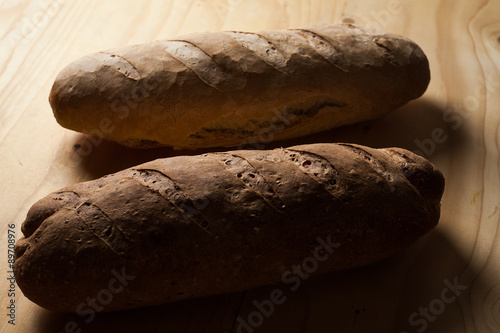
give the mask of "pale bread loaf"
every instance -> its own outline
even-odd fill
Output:
[[[423,94],[430,80],[429,66],[426,56],[417,44],[402,36],[377,32],[368,32],[359,26],[326,24],[282,31],[197,33],[172,39],[100,52],[83,57],[68,65],[57,77],[50,95],[50,102],[57,120],[61,125],[70,129],[95,134],[131,147],[171,146],[187,148],[234,146],[250,141],[280,140],[298,137],[373,118],[395,109]]]

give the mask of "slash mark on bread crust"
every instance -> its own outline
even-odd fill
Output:
[[[285,205],[279,197],[274,189],[270,184],[248,160],[244,157],[232,154],[220,153],[210,153],[205,155],[215,159],[222,164],[228,171],[239,179],[243,184],[261,197],[266,203],[280,214],[284,214],[283,210]]]
[[[332,65],[345,72],[349,72],[349,67],[347,62],[343,53],[324,37],[316,33],[309,30],[303,29],[293,29],[292,32],[296,33],[299,37],[303,39],[323,58]]]
[[[372,167],[378,174],[384,178],[389,182],[393,182],[393,177],[390,172],[387,172],[386,168],[371,154],[365,150],[361,148],[354,145],[343,143],[337,144],[349,151],[358,155],[363,159],[370,163]]]
[[[96,231],[88,222],[79,210],[81,208],[75,209],[75,211],[78,218],[86,225],[88,229],[92,234],[103,242],[110,250],[118,255],[122,255],[125,253],[123,252],[119,252],[112,247],[110,243],[99,235]]]
[[[127,59],[122,56],[110,53],[104,52],[100,52],[96,54],[95,53],[94,57],[100,57],[98,60],[103,62],[107,66],[122,74],[128,78],[137,81],[142,78],[141,77],[140,73],[135,65],[133,64]]]
[[[209,221],[202,216],[200,211],[194,208],[196,206],[191,198],[167,175],[157,170],[147,169],[130,169],[128,177],[138,182],[152,191],[156,193],[171,203],[181,214],[184,218],[189,220],[198,226],[204,231],[211,235]]]
[[[338,180],[340,180],[340,175],[333,165],[325,157],[311,152],[291,149],[278,149],[288,160],[294,164],[304,173],[318,183],[331,195],[337,199],[342,201],[338,196],[337,192],[339,187]]]
[[[278,71],[288,76],[288,74],[282,69],[286,67],[287,60],[281,51],[274,44],[261,34],[248,32],[229,31],[224,33],[228,35],[239,44],[259,58],[264,62]]]
[[[221,65],[216,62],[211,55],[207,53],[194,43],[182,40],[170,40],[158,42],[164,51],[172,58],[178,61],[195,73],[201,81],[213,88],[221,91],[225,91],[223,85],[225,80],[227,80],[228,75]]]
[[[97,205],[92,203],[86,202],[85,202],[81,204],[76,208],[76,212],[78,215],[78,209],[84,205],[85,204],[91,206],[97,210],[109,221],[111,225],[119,231],[123,236],[123,237],[129,241],[133,241],[131,239],[127,237],[127,236],[123,231],[123,230],[118,227],[113,219],[101,208]]]

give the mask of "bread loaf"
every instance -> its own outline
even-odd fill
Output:
[[[131,147],[170,146],[188,148],[238,146],[248,142],[290,139],[373,118],[393,110],[422,95],[426,89],[430,79],[429,65],[425,53],[415,43],[399,35],[365,31],[360,27],[348,24],[340,25],[326,24],[282,31],[197,33],[161,41],[110,50],[89,55],[75,61],[62,70],[55,81],[49,98],[56,120],[66,128],[101,136]]]
[[[104,310],[120,310],[209,295],[239,291],[258,286],[286,282],[292,265],[299,265],[314,257],[318,267],[308,272],[318,274],[369,264],[386,257],[411,244],[434,227],[438,223],[444,178],[437,168],[423,158],[400,148],[374,149],[352,144],[311,144],[271,150],[252,150],[212,153],[196,156],[181,156],[156,160],[95,180],[66,187],[42,199],[31,208],[22,227],[24,235],[16,245],[15,271],[17,282],[26,297],[43,307],[58,311],[83,313],[88,299],[107,299]]]

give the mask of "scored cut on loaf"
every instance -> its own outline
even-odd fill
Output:
[[[440,216],[440,202],[444,187],[444,178],[440,171],[426,159],[400,148],[375,149],[353,144],[311,144],[271,150],[246,150],[211,153],[195,156],[179,156],[152,161],[98,179],[69,186],[51,194],[37,202],[30,210],[22,226],[23,237],[16,243],[14,268],[17,283],[26,297],[45,308],[65,312],[80,312],[88,297],[93,297],[116,281],[117,274],[131,277],[104,307],[105,311],[128,309],[191,298],[244,290],[259,286],[283,282],[283,274],[294,265],[300,265],[306,257],[316,257],[320,240],[331,246],[324,248],[314,274],[324,273],[371,264],[408,246],[435,227]]]
[[[190,34],[171,39],[103,51],[82,57],[65,67],[56,78],[49,99],[56,119],[63,127],[100,136],[130,147],[169,146],[192,149],[205,147],[238,146],[254,141],[290,139],[373,118],[393,110],[422,95],[430,82],[429,64],[425,54],[416,43],[400,35],[369,31],[351,24],[321,24],[302,28],[277,31],[247,32],[232,31]]]

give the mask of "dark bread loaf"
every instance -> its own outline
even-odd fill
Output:
[[[352,144],[312,144],[272,150],[234,151],[193,156],[181,156],[152,161],[99,179],[70,186],[47,196],[32,207],[22,227],[24,236],[16,245],[15,273],[19,287],[28,298],[45,308],[65,312],[81,312],[85,301],[112,287],[117,289],[117,276],[121,274],[132,277],[103,309],[108,310],[126,309],[203,296],[237,291],[280,282],[285,271],[311,255],[318,259],[318,266],[314,273],[323,273],[369,264],[386,257],[411,244],[434,227],[439,219],[444,180],[442,174],[427,160],[401,148],[374,149]]]
[[[394,34],[367,31],[361,27],[348,24],[342,25],[326,24],[279,31],[197,33],[166,40],[105,51],[83,57],[66,66],[57,77],[50,94],[50,102],[57,121],[66,128],[98,135],[131,147],[171,146],[187,148],[234,146],[253,141],[290,139],[373,118],[393,110],[422,95],[428,86],[430,75],[428,60],[419,46],[407,38]]]

